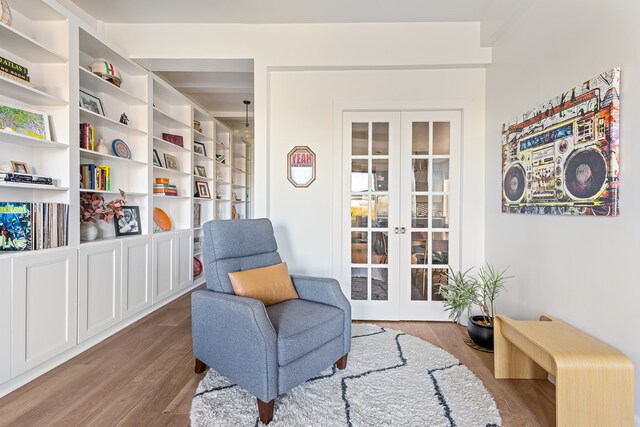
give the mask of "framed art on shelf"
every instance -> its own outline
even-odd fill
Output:
[[[194,144],[193,149],[194,153],[206,156],[206,149],[204,144],[200,142],[194,141]]]
[[[141,234],[141,225],[139,207],[137,206],[121,206],[122,215],[118,219],[114,221],[114,224],[116,236],[124,236]]]
[[[203,166],[198,165],[194,166],[194,174],[197,176],[202,177],[206,177],[206,168]]]
[[[101,99],[87,92],[80,90],[80,107],[84,108],[90,111],[99,115],[105,116],[105,115]]]
[[[44,140],[51,140],[51,136],[48,117],[46,113],[28,109],[21,107],[20,108],[2,104],[0,104],[0,130],[7,132],[12,132]]]
[[[211,198],[209,187],[207,182],[196,182],[196,197],[203,198]]]
[[[163,167],[163,165],[162,165],[158,151],[154,147],[153,152],[153,164],[154,166]]]
[[[178,160],[175,156],[165,153],[164,152],[165,167],[168,169],[172,170],[179,171],[179,165]]]
[[[12,167],[14,172],[19,173],[25,174],[29,174],[29,170],[27,164],[24,162],[20,162],[11,160]]]
[[[193,210],[193,228],[197,228],[201,226],[201,204],[198,203],[194,203]]]

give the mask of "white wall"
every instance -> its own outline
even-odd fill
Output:
[[[564,1],[538,0],[494,47],[492,65],[487,69],[486,184],[486,257],[489,262],[509,267],[515,278],[497,308],[517,318],[535,318],[542,314],[550,314],[560,318],[626,353],[636,365],[636,415],[640,410],[640,333],[637,326],[640,295],[637,266],[640,253],[640,131],[637,118],[640,114],[640,57],[637,53],[640,30],[637,19],[640,14],[640,3],[626,0],[610,0],[605,3],[593,0],[576,0]],[[614,66],[621,66],[620,154],[621,158],[621,214],[618,218],[541,216],[505,214],[500,213],[501,181],[500,129],[503,122]]]
[[[332,267],[339,267],[341,242],[339,234],[341,222],[350,211],[348,206],[341,206],[342,170],[340,160],[342,151],[342,123],[336,123],[334,112],[342,106],[366,109],[378,107],[393,109],[463,109],[463,151],[462,219],[464,231],[461,243],[461,262],[465,265],[477,265],[483,262],[483,181],[484,83],[484,69],[459,69],[454,70],[368,71],[288,71],[271,73],[269,110],[270,114],[270,217],[274,223],[281,254],[295,272],[333,276]],[[308,145],[317,154],[317,179],[308,189],[296,189],[288,182],[286,174],[286,155],[296,145]]]
[[[253,58],[255,70],[255,216],[268,216],[274,221],[282,254],[294,272],[332,275],[335,251],[338,246],[333,237],[339,208],[333,205],[337,189],[334,156],[342,141],[334,136],[334,106],[342,101],[358,106],[377,102],[383,107],[464,108],[464,144],[466,161],[464,197],[465,217],[463,221],[469,237],[462,245],[462,263],[477,264],[483,261],[483,192],[484,66],[491,60],[490,49],[480,47],[480,29],[477,23],[412,23],[406,24],[226,25],[207,25],[165,24],[159,25],[105,24],[106,34],[136,58],[144,59],[183,58]],[[294,145],[310,145],[319,158],[317,180],[306,190],[294,189],[286,179],[286,154]]]

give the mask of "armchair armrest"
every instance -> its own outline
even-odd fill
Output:
[[[263,303],[259,300],[222,293],[205,290],[192,293],[192,329],[194,356],[251,393],[264,402],[268,402],[277,396],[277,336],[275,330],[268,317]]]
[[[349,353],[351,345],[351,307],[349,302],[343,293],[338,281],[331,278],[320,278],[316,277],[292,275],[291,278],[298,294],[301,299],[307,300],[333,306],[344,310],[344,354]]]

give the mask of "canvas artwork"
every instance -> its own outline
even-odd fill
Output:
[[[620,68],[613,68],[567,91],[536,108],[503,125],[502,136],[502,211],[508,213],[619,216],[619,116]]]
[[[0,130],[13,132],[44,140],[50,140],[50,132],[47,114],[22,108],[18,108],[5,105],[0,105]]]

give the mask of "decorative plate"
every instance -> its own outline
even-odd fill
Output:
[[[131,152],[129,148],[125,142],[120,139],[115,139],[112,143],[112,148],[116,156],[122,158],[131,159]]]
[[[193,278],[197,277],[201,275],[203,271],[203,266],[201,261],[196,257],[194,257],[193,274]]]
[[[154,231],[169,231],[172,227],[172,223],[169,217],[166,212],[159,208],[154,208],[153,215],[154,225],[155,223]]]

